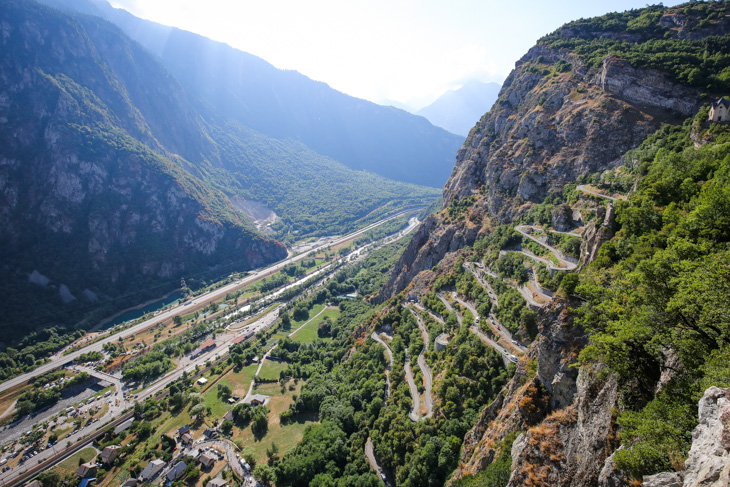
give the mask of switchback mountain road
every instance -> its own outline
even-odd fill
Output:
[[[437,295],[449,312],[454,313],[457,319],[459,326],[461,326],[463,322],[463,318],[461,314],[454,310],[450,303],[446,300],[441,292],[440,291]]]
[[[526,353],[528,348],[518,344],[511,334],[498,320],[494,313],[490,311],[487,322],[493,333],[500,337],[504,342],[505,345],[501,348],[510,349],[519,353]],[[476,309],[473,305],[453,294],[454,299],[469,310],[474,316],[476,320],[482,321],[482,317],[480,317]]]
[[[416,319],[424,342],[424,346],[418,357],[418,364],[424,376],[424,386],[425,390],[424,397],[424,402],[426,409],[426,413],[424,418],[430,418],[433,414],[432,379],[432,372],[425,359],[425,354],[428,349],[430,341],[428,331],[420,316],[410,307],[410,306],[406,306]]]
[[[412,395],[412,408],[409,414],[409,418],[414,422],[419,421],[420,417],[419,410],[420,412],[420,395],[418,391],[410,365],[410,357],[406,355],[405,369],[405,373],[407,382],[409,386],[411,397]]]
[[[527,225],[517,225],[515,228],[520,234],[532,240],[553,253],[554,257],[565,267],[558,267],[557,270],[573,270],[577,268],[577,260],[570,257],[566,256],[560,251],[544,242],[540,239],[534,236],[529,231],[534,227]]]

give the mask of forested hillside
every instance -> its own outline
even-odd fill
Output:
[[[268,351],[269,375],[252,379],[274,395],[287,395],[279,409],[222,403],[225,382],[203,395],[192,391],[194,379],[186,375],[169,386],[169,397],[136,405],[138,418],[116,479],[138,474],[141,458],[172,457],[164,429],[174,435],[173,418],[194,418],[200,431],[214,422],[239,445],[257,480],[267,485],[286,486],[531,487],[722,487],[730,478],[730,304],[730,124],[707,121],[710,104],[730,90],[730,1],[650,7],[569,23],[543,39],[517,62],[492,109],[471,130],[443,192],[444,205],[426,217],[412,237],[382,247],[339,271],[298,301],[288,302],[280,323],[237,345],[207,374],[212,378],[224,369],[227,379],[248,386],[255,358]],[[122,147],[130,165],[148,157],[156,163],[145,177],[194,189],[185,201],[204,202],[209,221],[235,226],[229,196],[251,197],[276,163],[252,169],[256,147],[291,161],[300,161],[282,145],[233,122],[196,114],[203,139],[171,139],[181,152],[207,154],[200,164],[165,151],[143,111],[123,110],[116,89],[96,95],[72,82],[70,74],[40,72],[30,77],[66,104],[51,104],[51,122],[73,109],[86,124],[63,129],[67,140],[84,140],[83,148],[109,158],[109,147]],[[332,184],[384,185],[373,199],[408,190],[400,205],[429,195],[423,188],[351,177]],[[254,452],[243,442],[260,443],[269,427],[297,426],[300,440]],[[293,185],[293,197],[258,196],[284,214],[296,215],[296,197],[313,187]],[[304,325],[315,305],[328,314],[306,340],[290,331],[293,318]],[[152,345],[157,373],[182,349],[176,338]],[[76,338],[55,328],[37,336],[56,346]],[[111,170],[89,164],[81,150],[66,158],[97,175]],[[314,224],[303,215],[278,224],[287,229]],[[126,369],[136,376],[145,373],[144,357]],[[108,431],[97,444],[127,441]],[[242,219],[240,229],[272,246]],[[25,19],[24,26],[50,11],[41,8]],[[86,20],[72,23],[71,31],[88,32]],[[364,213],[368,205],[353,195],[352,205]],[[328,211],[327,200],[306,204]],[[4,366],[15,360],[11,350],[3,355]],[[42,105],[44,97],[27,95],[31,102]],[[234,419],[218,421],[229,408]],[[33,39],[54,39],[50,31]],[[291,177],[305,179],[305,169]]]
[[[260,133],[279,140],[298,140],[312,151],[334,159],[352,169],[368,171],[394,180],[433,187],[441,188],[452,170],[455,154],[464,139],[403,110],[382,106],[338,92],[324,83],[314,81],[295,71],[277,69],[263,59],[193,33],[165,26],[135,17],[124,10],[114,9],[104,0],[42,0],[48,4],[103,17],[116,24],[128,35],[154,54],[187,91],[209,107],[218,113]]]
[[[371,443],[375,461],[394,485],[525,486],[723,485],[727,470],[726,446],[727,418],[714,417],[730,393],[730,314],[725,297],[730,289],[730,179],[730,127],[707,121],[709,105],[728,89],[730,5],[726,2],[695,2],[674,8],[654,7],[570,23],[542,40],[519,63],[506,82],[495,107],[479,122],[460,152],[454,174],[445,187],[445,209],[428,217],[401,253],[370,317],[360,318],[344,364],[305,385],[303,411],[319,410],[321,421],[295,450],[274,464],[269,476],[280,485],[334,485],[360,482]],[[306,473],[294,477],[292,465]]]
[[[727,125],[707,123],[708,104],[727,92],[730,67],[729,6],[728,2],[696,2],[673,8],[653,7],[573,22],[540,40],[521,60],[506,81],[495,107],[481,120],[461,150],[453,176],[445,187],[445,211],[425,222],[400,259],[382,297],[404,292],[421,295],[440,283],[434,265],[454,273],[459,264],[451,252],[457,250],[496,292],[500,301],[494,314],[502,325],[531,345],[516,374],[527,373],[533,382],[510,382],[503,399],[483,409],[473,429],[466,435],[455,485],[624,485],[662,471],[698,471],[698,461],[714,462],[706,451],[689,456],[693,431],[698,422],[697,404],[710,386],[727,387],[727,311],[721,301],[728,289],[726,229],[730,196],[727,177]]]
[[[283,239],[344,232],[401,208],[429,205],[436,197],[437,190],[388,180],[374,174],[354,171],[295,142],[271,139],[213,111],[199,112],[193,98],[156,59],[109,22],[90,16],[74,17],[28,0],[11,0],[0,5],[3,34],[0,55],[0,158],[0,198],[0,244],[3,249],[1,286],[6,305],[0,324],[6,339],[18,338],[39,327],[62,324],[86,327],[118,310],[177,289],[183,276],[190,282],[201,282],[238,270],[254,268],[287,256],[285,246],[260,232],[240,208],[242,200],[266,205],[279,219],[266,230]]]
[[[618,419],[624,449],[615,455],[617,467],[625,470],[635,477],[680,467],[691,446],[693,428],[697,425],[696,404],[709,386],[730,387],[730,312],[726,297],[730,289],[730,126],[706,123],[707,114],[705,110],[680,128],[666,129],[654,135],[629,156],[622,176],[626,187],[638,179],[639,185],[628,201],[616,205],[617,236],[602,246],[595,261],[583,273],[575,293],[586,301],[577,311],[578,323],[590,333],[592,343],[580,353],[583,365],[604,364],[620,385],[622,412]]]

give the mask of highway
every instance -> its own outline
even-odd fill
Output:
[[[304,259],[308,253],[303,253],[291,257],[265,268],[259,270],[247,277],[199,296],[194,297],[189,304],[182,304],[161,313],[139,324],[121,331],[66,355],[57,354],[48,362],[31,371],[0,383],[0,393],[26,382],[31,378],[41,375],[69,363],[83,354],[95,351],[101,351],[104,345],[140,332],[159,323],[169,320],[176,315],[184,315],[190,313],[212,301],[217,300],[229,293],[247,285],[261,278],[275,273],[287,265]],[[328,246],[335,246],[358,237],[371,230],[389,221],[418,210],[411,209],[400,212],[392,216],[369,225],[360,230],[339,238],[335,238],[313,249],[316,252]]]

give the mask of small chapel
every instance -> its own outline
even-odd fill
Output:
[[[709,121],[716,122],[725,122],[730,121],[730,102],[727,98],[723,97],[716,102],[712,103],[709,113]]]

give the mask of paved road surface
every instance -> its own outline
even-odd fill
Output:
[[[498,320],[496,316],[491,311],[487,321],[488,326],[492,329],[492,332],[501,338],[504,344],[502,347],[517,353],[525,353],[527,348],[516,343],[512,335]],[[463,306],[470,310],[475,317],[482,321],[482,317],[479,316],[475,307],[471,304],[461,299],[456,295],[453,297]]]
[[[365,452],[366,458],[371,467],[375,470],[379,477],[387,487],[391,485],[390,484],[385,474],[385,472],[379,464],[375,456],[374,451],[373,445],[370,437],[369,436],[365,445]]]
[[[420,303],[416,302],[411,304],[420,311],[426,313],[427,313],[435,320],[441,324],[445,324],[444,319],[430,310],[428,310],[423,306]]]
[[[547,289],[542,287],[538,280],[533,268],[529,266],[528,270],[528,274],[530,283],[530,290],[540,296],[543,300],[548,301],[552,301],[553,297],[553,292]]]
[[[411,397],[412,395],[412,408],[409,414],[409,418],[414,422],[419,421],[420,417],[419,410],[420,412],[420,395],[418,391],[410,365],[410,357],[407,355],[405,365],[405,373],[407,382],[409,386]]]
[[[548,303],[542,300],[538,302],[535,298],[536,296],[539,297],[527,284],[523,284],[515,288],[526,301],[528,305],[533,308],[541,308],[543,307]]]
[[[387,343],[382,340],[379,335],[374,332],[371,334],[371,338],[384,347],[386,351],[386,355],[388,360],[385,371],[386,379],[386,393],[385,400],[387,401],[390,396],[391,386],[390,380],[389,376],[392,369],[393,361],[393,356],[392,352]]]
[[[589,188],[585,185],[577,185],[576,189],[585,193],[589,194],[603,198],[613,201],[617,201],[620,199],[625,200],[628,198],[623,195],[617,195],[617,197],[608,196],[608,195],[597,192]]]
[[[225,452],[225,456],[231,468],[239,477],[244,478],[249,475],[242,466],[240,462],[240,457],[237,452],[238,448],[233,442],[227,439],[222,438],[214,440],[201,442],[193,445],[185,450],[185,454],[195,449],[203,450],[204,448],[215,447],[222,448]]]
[[[463,322],[463,318],[461,314],[454,309],[448,301],[449,300],[446,300],[441,292],[440,291],[437,295],[449,312],[454,313],[456,316],[459,326],[461,326]]]
[[[454,293],[454,297],[461,305],[466,307],[475,317],[476,323],[472,324],[469,329],[479,337],[484,343],[498,351],[502,357],[505,366],[508,366],[510,362],[510,355],[512,355],[511,351],[491,339],[479,329],[479,325],[477,324],[481,319],[475,307],[469,303],[461,299],[456,295]],[[495,330],[494,326],[491,326],[492,331],[499,335],[499,330]],[[512,345],[511,340],[506,342],[515,347],[517,346],[513,344]]]
[[[577,268],[577,260],[565,255],[560,251],[544,242],[540,239],[530,234],[527,230],[533,228],[528,225],[517,225],[515,228],[520,234],[532,240],[552,252],[555,257],[564,267],[556,269],[561,270],[572,270]]]
[[[477,281],[487,292],[489,298],[492,302],[494,307],[498,307],[498,298],[496,293],[487,280],[484,279],[480,272],[475,269],[475,265],[472,263],[465,263],[464,265],[475,277]],[[480,266],[480,270],[486,274],[494,278],[499,279],[497,275],[488,269],[487,269],[482,266]]]
[[[477,325],[471,325],[470,330],[478,336],[484,343],[493,348],[500,354],[504,363],[505,367],[509,365],[510,361],[509,356],[511,353],[502,347],[497,343],[491,339],[484,333],[479,329]]]

